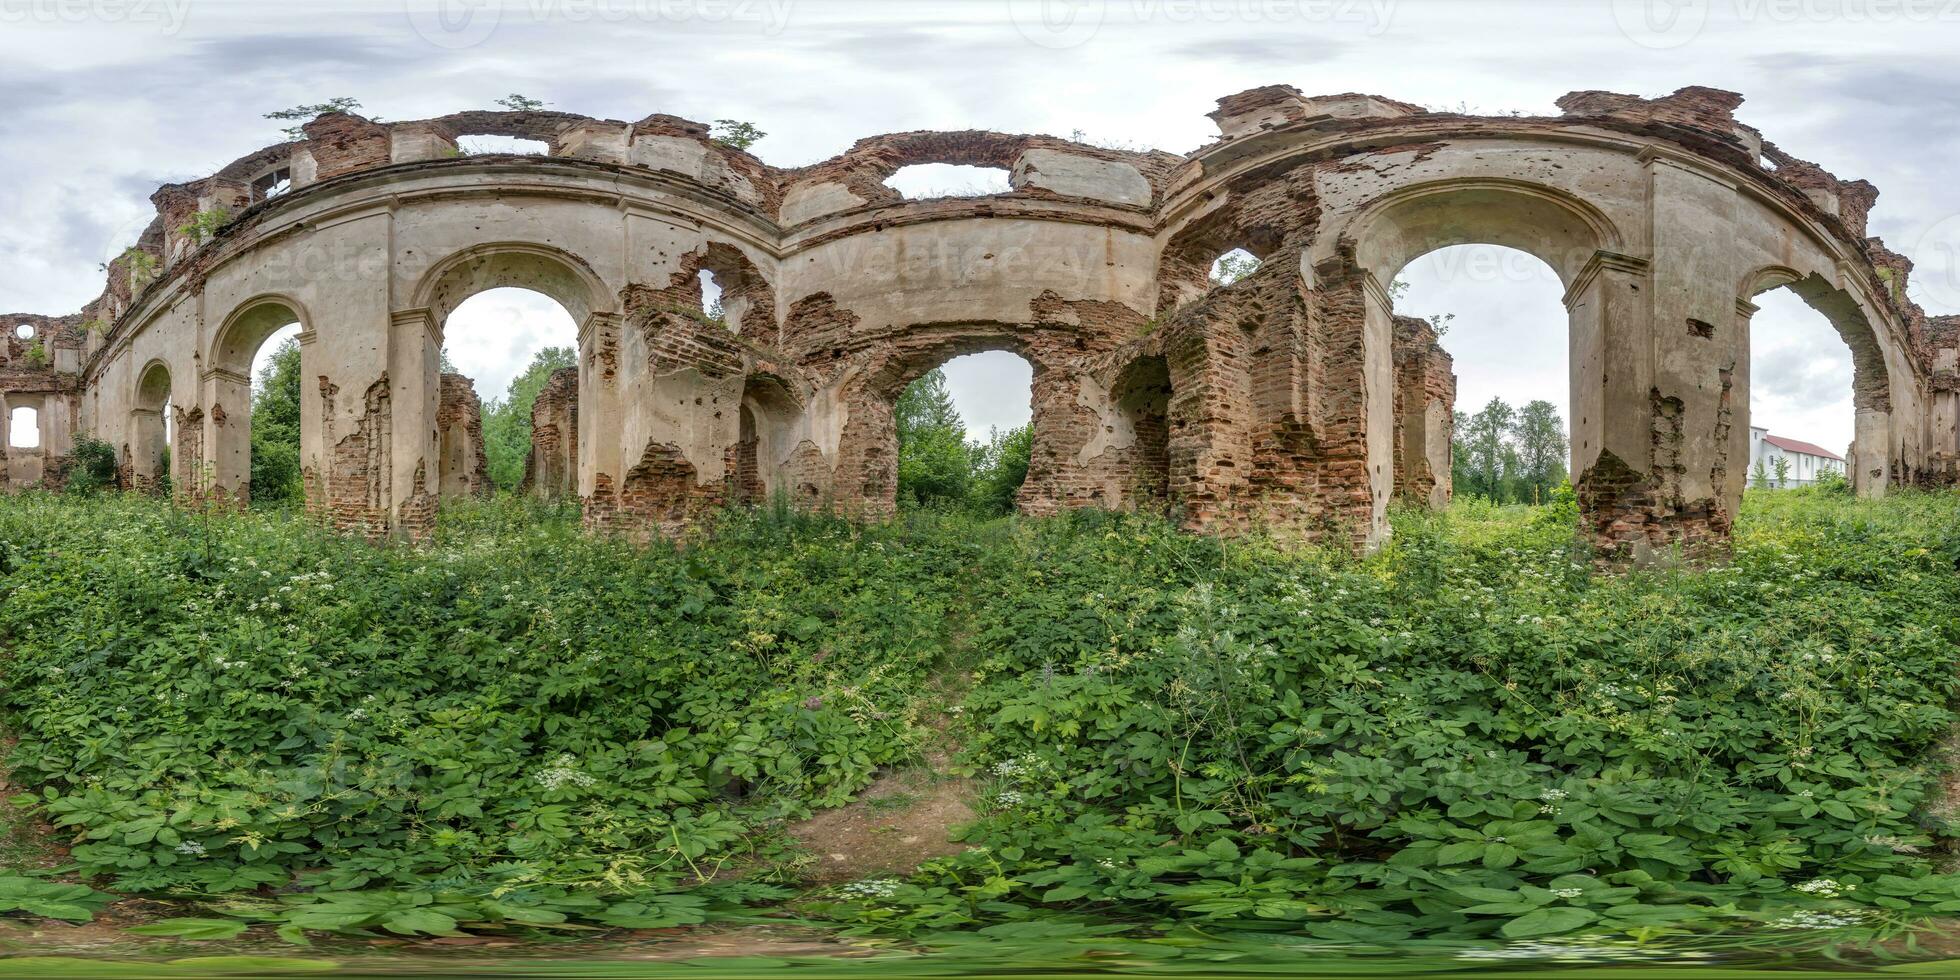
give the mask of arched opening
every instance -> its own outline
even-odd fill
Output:
[[[25,449],[39,449],[42,445],[38,408],[27,406],[20,406],[12,409],[9,414],[9,425],[8,444],[10,448]]]
[[[397,328],[421,331],[401,338],[396,370],[423,381],[420,411],[437,420],[401,460],[396,476],[396,494],[476,495],[500,489],[529,491],[535,496],[556,500],[576,493],[581,435],[580,331],[595,315],[612,311],[613,293],[583,260],[558,248],[525,242],[495,242],[473,246],[435,264],[415,291],[412,309],[427,316],[398,318]],[[419,516],[396,525],[411,536],[426,531]],[[431,334],[444,338],[439,352],[426,338]],[[540,423],[547,438],[533,439]],[[433,473],[422,470],[433,455]]]
[[[1820,276],[1801,277],[1786,269],[1760,275],[1753,287],[1763,289],[1740,306],[1747,332],[1748,461],[1744,484],[1751,491],[1846,483],[1867,495],[1882,492],[1889,467],[1889,393],[1885,368],[1875,338],[1855,302]]]
[[[1218,256],[1210,266],[1209,285],[1213,288],[1230,285],[1257,271],[1262,261],[1246,248],[1235,248]]]
[[[1439,248],[1415,258],[1392,280],[1388,290],[1394,302],[1395,438],[1396,496],[1414,505],[1441,506],[1457,495],[1503,504],[1544,505],[1568,479],[1573,448],[1568,437],[1572,388],[1570,329],[1561,280],[1549,264],[1526,251],[1498,245],[1468,244]]]
[[[1169,457],[1171,381],[1167,359],[1161,356],[1144,356],[1134,361],[1119,374],[1111,393],[1116,418],[1109,434],[1110,448],[1122,454],[1119,458],[1119,479],[1126,504],[1139,509],[1160,510],[1169,503]]]
[[[1500,434],[1519,425],[1522,401],[1537,406],[1535,443],[1558,442],[1571,447],[1565,465],[1578,493],[1584,522],[1608,548],[1662,520],[1657,472],[1652,438],[1628,412],[1633,374],[1607,371],[1608,309],[1639,290],[1643,269],[1621,256],[1623,238],[1599,210],[1554,188],[1504,179],[1421,184],[1390,193],[1338,235],[1324,236],[1302,266],[1309,275],[1331,277],[1326,286],[1348,290],[1363,305],[1364,378],[1405,378],[1409,384],[1365,385],[1365,443],[1375,528],[1380,528],[1392,496],[1440,505],[1464,435],[1482,436],[1476,476],[1493,485],[1475,488],[1515,498],[1517,483],[1502,480],[1507,442]],[[1439,325],[1453,333],[1490,328],[1493,340],[1472,345],[1456,339],[1456,351],[1565,351],[1565,436],[1557,436],[1544,406],[1559,407],[1558,386],[1534,372],[1529,391],[1496,392],[1514,411],[1508,421],[1501,405],[1473,405],[1454,391],[1455,366],[1432,336]],[[1413,383],[1427,377],[1437,382],[1478,433],[1455,433],[1456,414],[1435,412],[1435,395]],[[1473,317],[1460,310],[1422,308],[1430,317],[1457,314],[1456,320],[1396,320],[1395,310],[1433,302],[1460,306],[1482,299]],[[1425,266],[1411,267],[1418,259],[1457,246],[1484,246],[1524,253],[1529,259],[1487,250],[1480,264],[1458,260],[1478,253],[1445,252]],[[1518,331],[1533,323],[1543,324],[1539,342],[1531,345]],[[1355,242],[1351,264],[1335,251],[1335,241]],[[1404,371],[1394,363],[1398,329],[1403,336]],[[1543,500],[1545,465],[1529,487]],[[1631,521],[1601,521],[1601,515],[1633,511]],[[1436,287],[1453,285],[1470,294],[1450,298]],[[1612,433],[1618,452],[1608,455],[1607,433]],[[1607,428],[1612,413],[1620,415],[1616,428]],[[1648,391],[1637,394],[1645,410]]]
[[[246,504],[285,505],[304,500],[301,430],[302,349],[297,340],[306,323],[295,303],[271,297],[249,303],[230,318],[221,330],[206,375],[202,437],[210,447],[209,461],[193,492],[211,499]]]
[[[542,489],[539,495],[562,500],[575,485],[575,427],[578,330],[571,313],[557,298],[524,287],[496,287],[477,292],[458,303],[442,324],[443,348],[437,415],[440,496],[446,499],[480,497],[499,491],[516,491],[528,485]],[[534,458],[535,434],[540,425],[549,429],[543,458]],[[547,388],[554,392],[543,406],[544,419],[537,418]],[[570,385],[559,375],[570,372]]]
[[[956,355],[921,373],[901,390],[894,405],[897,451],[897,494],[900,507],[961,508],[992,516],[1012,512],[1034,465],[1033,366],[1018,354],[998,349]]]
[[[131,417],[128,468],[128,481],[131,489],[151,493],[167,491],[169,484],[172,384],[169,368],[160,360],[147,366],[139,379]]]
[[[787,384],[775,376],[760,374],[747,378],[738,412],[738,431],[730,473],[730,501],[751,506],[781,499],[805,508],[820,504],[821,491],[812,473],[805,472],[798,453],[810,444],[800,426],[804,414],[800,403]]]
[[[885,185],[897,191],[907,200],[990,196],[1011,192],[1009,172],[1006,168],[958,164],[924,163],[900,167],[885,181]]]

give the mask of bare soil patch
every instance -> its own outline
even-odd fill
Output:
[[[930,769],[922,768],[882,775],[846,807],[824,811],[787,829],[788,834],[810,852],[813,860],[806,877],[815,884],[830,884],[887,874],[906,874],[925,861],[958,853],[967,847],[949,839],[954,828],[977,818],[969,803],[975,789],[970,780],[943,775]]]

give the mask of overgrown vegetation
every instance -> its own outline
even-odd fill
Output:
[[[715,120],[711,132],[713,141],[721,145],[740,151],[747,151],[769,134],[752,123],[745,121],[730,119]]]
[[[993,429],[987,442],[969,441],[966,424],[954,405],[943,370],[935,369],[908,386],[896,401],[894,410],[898,443],[898,497],[904,505],[938,508],[963,508],[985,516],[1005,515],[1014,509],[1016,495],[1026,477],[1032,444],[1032,424],[1005,431]]]
[[[321,116],[332,113],[352,113],[363,107],[358,99],[350,97],[334,97],[323,103],[301,105],[282,110],[266,113],[263,118],[296,123],[281,130],[290,142],[305,139],[304,125]]]
[[[491,479],[498,489],[515,490],[521,484],[532,443],[532,413],[538,396],[556,371],[577,366],[577,352],[571,347],[550,347],[539,351],[525,370],[512,380],[504,397],[488,399],[482,406],[481,418],[486,458]]]
[[[916,509],[881,527],[765,511],[727,513],[707,538],[641,550],[579,536],[574,522],[501,504],[449,511],[433,547],[374,548],[271,515],[199,516],[135,498],[25,496],[0,502],[0,703],[19,742],[9,762],[27,804],[75,836],[75,871],[97,887],[195,898],[218,932],[266,921],[287,934],[377,928],[408,934],[699,921],[735,904],[783,901],[799,866],[776,847],[778,820],[846,800],[880,768],[912,760],[929,726],[947,726],[986,787],[968,851],[907,876],[851,883],[802,908],[868,934],[926,936],[983,927],[993,936],[1281,932],[1330,942],[1487,941],[1576,934],[1642,941],[1738,927],[1881,931],[1960,908],[1960,878],[1938,872],[1955,814],[1938,792],[1960,640],[1960,497],[1909,493],[1874,502],[1797,489],[1748,497],[1731,565],[1603,577],[1571,548],[1572,498],[1534,509],[1464,502],[1447,514],[1398,513],[1393,543],[1366,559],[1189,535],[1151,518],[1092,513],[1036,521],[982,521],[965,510]]]
[[[1452,450],[1453,487],[1456,494],[1497,503],[1545,504],[1553,501],[1556,490],[1568,481],[1566,460],[1570,442],[1556,406],[1544,400],[1533,400],[1519,409],[1496,397],[1474,414],[1456,412]]]
[[[250,469],[251,502],[255,506],[287,507],[300,504],[304,498],[301,453],[301,353],[297,339],[286,338],[274,350],[259,373],[251,410]]]

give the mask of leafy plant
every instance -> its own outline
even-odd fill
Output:
[[[740,151],[746,151],[768,135],[753,124],[745,121],[725,119],[715,121],[713,129],[713,141],[719,144]]]
[[[89,922],[98,910],[109,902],[112,896],[79,884],[65,884],[24,877],[0,874],[0,914],[16,913],[75,922]]]
[[[66,488],[69,492],[85,496],[116,487],[118,480],[118,454],[113,444],[91,436],[84,436],[77,439],[71,452],[71,463],[67,478]]]
[[[297,121],[301,124],[281,130],[289,140],[301,140],[305,138],[304,124],[329,113],[351,113],[363,107],[360,101],[350,97],[336,97],[322,103],[297,106],[287,109],[266,113],[263,118],[282,121]]]
[[[205,210],[201,210],[179,228],[179,234],[190,240],[194,245],[201,246],[213,238],[230,220],[229,212],[221,207]]]
[[[543,110],[548,103],[514,93],[508,96],[496,100],[496,104],[508,110],[526,112]]]
[[[147,251],[133,245],[122,254],[128,272],[131,289],[138,290],[154,280],[159,269],[159,263],[156,257]]]

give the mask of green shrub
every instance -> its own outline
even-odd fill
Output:
[[[1955,811],[1937,792],[1960,651],[1960,496],[1903,493],[1868,502],[1809,492],[1752,496],[1737,526],[1734,562],[1720,568],[1600,576],[1572,550],[1570,493],[1555,489],[1550,508],[1465,504],[1445,514],[1397,512],[1394,539],[1369,557],[1189,535],[1157,519],[1086,511],[1043,520],[986,522],[927,510],[874,526],[768,508],[730,512],[700,541],[639,549],[584,537],[571,513],[509,498],[447,511],[429,548],[377,548],[267,515],[189,515],[147,499],[25,496],[0,501],[0,703],[17,743],[8,762],[42,815],[77,836],[71,859],[124,890],[219,894],[292,886],[277,904],[229,901],[292,927],[433,931],[563,919],[638,926],[700,921],[716,892],[676,892],[740,865],[783,818],[847,801],[883,767],[914,759],[930,722],[949,726],[982,783],[981,818],[961,833],[976,849],[803,908],[887,936],[964,927],[1275,931],[1331,942],[1470,941],[1577,933],[1647,938],[1737,921],[1892,925],[1960,910],[1960,878],[1936,873]],[[949,720],[926,714],[944,696],[961,702]]]
[[[85,496],[116,487],[118,482],[118,458],[116,448],[107,442],[88,435],[76,440],[72,451],[70,467],[67,477],[66,488],[69,492]]]

